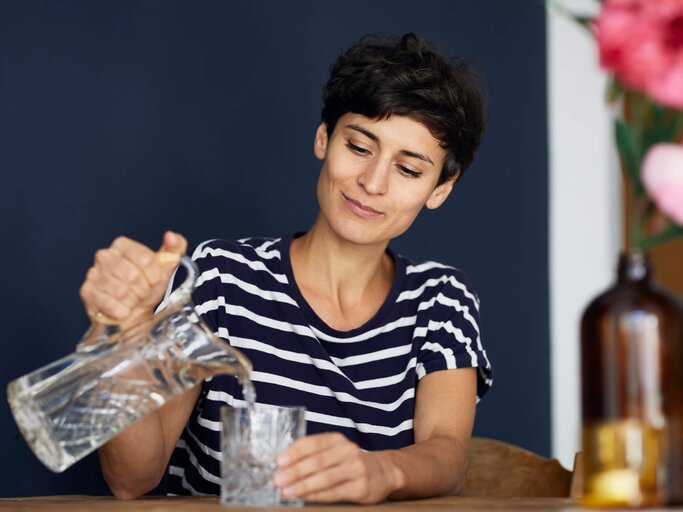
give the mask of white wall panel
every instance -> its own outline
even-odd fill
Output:
[[[591,299],[611,282],[620,242],[620,222],[619,209],[620,183],[609,113],[604,101],[606,77],[599,69],[597,47],[590,34],[571,20],[549,9],[547,16],[547,45],[550,215],[549,250],[551,317],[552,452],[566,466],[572,468],[574,454],[580,447],[579,326],[581,313]],[[565,1],[564,5],[574,12],[590,12],[598,3],[593,1]]]

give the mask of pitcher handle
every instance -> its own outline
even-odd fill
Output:
[[[178,262],[187,270],[187,275],[184,281],[180,284],[178,288],[171,293],[168,298],[168,305],[180,302],[185,302],[190,299],[192,291],[194,290],[198,276],[199,270],[197,266],[190,257],[186,256],[178,257],[175,253],[160,252],[157,257],[161,263],[168,263],[174,261]]]
[[[99,312],[94,318],[90,327],[76,347],[76,353],[90,353],[105,348],[111,348],[121,340],[119,334],[121,330],[118,321]],[[185,267],[187,276],[180,286],[169,295],[167,306],[179,302],[184,302],[190,297],[195,285],[198,274],[198,267],[189,257],[167,252],[158,252],[157,257],[161,264],[176,262]]]

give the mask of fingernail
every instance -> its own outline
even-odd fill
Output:
[[[291,460],[291,458],[287,455],[278,455],[276,459],[276,462],[278,466],[283,466],[288,464]]]
[[[290,486],[291,487],[287,487],[282,490],[282,493],[285,497],[292,498],[296,496],[294,491],[294,487]]]

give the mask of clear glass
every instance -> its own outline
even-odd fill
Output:
[[[305,407],[282,407],[257,404],[250,407],[225,407],[221,408],[222,430],[222,470],[221,503],[225,505],[255,507],[302,506],[304,501],[283,498],[271,480],[276,469],[275,457],[295,440],[305,435]]]
[[[195,313],[191,298],[198,271],[196,265],[184,256],[179,262],[188,270],[187,280],[169,297],[168,306],[151,320],[120,330],[116,326],[94,324],[78,345],[74,353],[13,381],[7,387],[8,400],[19,429],[38,458],[53,472],[62,472],[138,420],[162,406],[173,395],[182,393],[212,375],[230,373],[247,382],[252,366],[246,357],[216,336]]]

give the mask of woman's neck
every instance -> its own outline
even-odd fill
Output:
[[[293,273],[299,288],[309,304],[327,324],[337,328],[342,327],[352,328],[360,325],[371,318],[387,297],[394,277],[394,262],[386,252],[386,244],[362,245],[343,240],[333,232],[320,215],[311,229],[303,236],[292,241],[290,252]]]

